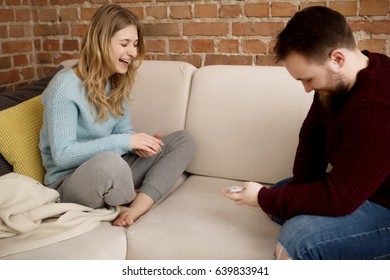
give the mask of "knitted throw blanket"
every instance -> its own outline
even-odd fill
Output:
[[[115,219],[119,213],[119,207],[104,209],[94,209],[74,203],[57,203],[60,194],[55,190],[46,187],[34,180],[26,176],[14,173],[10,173],[0,177],[0,257],[41,247],[78,236],[89,231],[97,226],[103,221],[111,221]]]

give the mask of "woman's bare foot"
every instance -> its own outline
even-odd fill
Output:
[[[113,221],[113,225],[116,226],[121,226],[123,227],[132,225],[139,217],[136,216],[132,211],[131,207],[121,206],[120,207],[120,213],[117,218]]]
[[[138,193],[136,197],[129,207],[121,206],[120,207],[120,213],[117,218],[113,221],[113,225],[116,226],[121,226],[123,227],[132,225],[137,219],[145,213],[153,206],[154,202],[152,198],[151,198],[147,195],[141,192],[139,193]]]

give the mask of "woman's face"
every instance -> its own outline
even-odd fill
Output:
[[[118,31],[112,36],[110,45],[111,49],[111,58],[113,65],[115,73],[124,74],[126,73],[131,62],[138,54],[138,34],[137,29],[135,25],[130,25]]]

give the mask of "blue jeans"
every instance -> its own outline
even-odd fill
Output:
[[[370,201],[367,201],[351,214],[339,217],[333,217],[306,215],[302,215],[296,216],[284,222],[280,219],[274,218],[274,220],[282,225],[278,238],[278,241],[292,259],[309,260],[319,260],[324,259],[331,260],[344,259],[355,260],[362,259],[366,260],[375,259],[390,259],[390,208],[386,208]],[[290,179],[286,179],[272,187],[278,187],[284,184]]]

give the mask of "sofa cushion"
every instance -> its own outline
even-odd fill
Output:
[[[14,172],[26,175],[42,183],[44,175],[44,170],[38,145],[39,145],[39,134],[42,123],[43,107],[41,99],[41,95],[40,95],[0,112],[0,152],[4,157],[13,167]]]
[[[16,105],[31,98],[41,94],[44,90],[49,82],[54,76],[57,72],[64,68],[64,66],[60,65],[52,72],[48,75],[32,83],[19,88],[14,91],[1,91],[0,96],[0,111]],[[0,176],[4,175],[13,171],[12,165],[8,162],[6,160],[0,152]]]
[[[125,228],[112,226],[111,222],[102,222],[98,226],[83,234],[73,238],[52,244],[47,246],[10,255],[0,258],[2,260],[124,260],[126,257],[126,239]]]
[[[184,260],[220,260],[273,259],[274,247],[280,226],[269,219],[267,215],[258,208],[246,206],[238,206],[222,195],[222,188],[231,185],[242,184],[242,182],[202,176],[191,175],[182,185],[161,204],[143,216],[133,225],[127,231],[128,245],[127,259]]]
[[[218,65],[202,67],[194,74],[187,117],[186,128],[195,138],[198,150],[193,160],[187,170],[191,173],[202,175],[239,180],[249,180],[272,184],[284,178],[291,176],[294,157],[298,139],[299,130],[312,100],[312,95],[307,94],[300,83],[292,78],[284,67],[257,66],[225,66]]]

